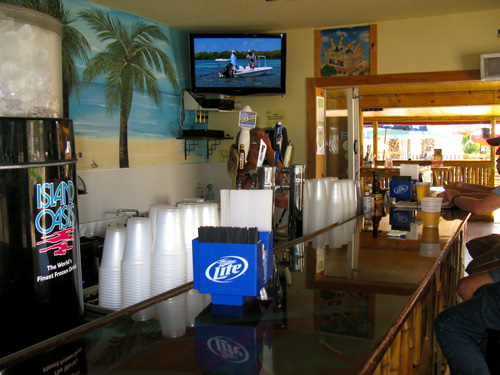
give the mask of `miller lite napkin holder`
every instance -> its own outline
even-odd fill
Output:
[[[396,199],[396,201],[407,200],[411,200],[415,195],[414,193],[416,180],[401,180],[397,178],[399,176],[393,176],[390,182],[390,197]]]
[[[211,294],[212,304],[219,305],[230,305],[241,306],[249,296],[257,296],[272,274],[274,262],[273,257],[273,231],[268,232],[259,232],[259,240],[257,244],[208,243],[200,243],[197,238],[193,240],[193,274],[194,288],[205,294]]]

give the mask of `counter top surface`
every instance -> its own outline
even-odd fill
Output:
[[[18,358],[25,358],[19,362],[15,355],[0,359],[0,370],[7,368],[6,374],[45,373],[50,369],[55,373],[90,373],[125,372],[175,374],[215,373],[220,374],[361,374],[367,362],[393,327],[401,322],[408,307],[416,299],[446,250],[466,221],[468,214],[454,211],[441,218],[439,228],[431,232],[424,230],[417,220],[413,227],[413,239],[387,237],[391,229],[389,216],[382,218],[377,238],[360,217],[291,246],[280,246],[275,252],[279,273],[265,287],[266,295],[250,300],[241,308],[210,304],[209,297],[192,289],[169,300],[153,303],[145,309],[136,309],[134,314],[110,314],[90,323],[93,328],[71,338],[55,337],[50,350],[43,350],[43,344],[32,350],[25,350]],[[422,237],[433,246],[422,245]],[[149,313],[153,318],[141,321]]]

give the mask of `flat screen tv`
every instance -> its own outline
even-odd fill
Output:
[[[213,93],[233,95],[268,94],[284,94],[286,90],[286,34],[190,34],[191,90],[196,93]],[[231,60],[233,52],[237,60],[236,64]]]

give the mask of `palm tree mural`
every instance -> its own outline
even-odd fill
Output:
[[[97,38],[103,42],[108,42],[106,48],[91,58],[83,73],[83,81],[90,82],[100,75],[106,75],[105,86],[106,107],[109,115],[119,111],[120,115],[119,154],[119,168],[129,168],[128,147],[128,121],[131,109],[134,89],[144,93],[160,107],[162,98],[160,88],[154,72],[163,72],[176,91],[178,87],[175,72],[169,58],[165,52],[151,43],[158,41],[169,43],[168,37],[155,25],[149,25],[138,22],[133,24],[128,28],[118,19],[112,17],[97,9],[88,9],[79,13],[79,14],[97,34]]]
[[[71,24],[76,21],[72,14],[64,8],[62,0],[0,0],[2,2],[35,10],[44,13],[57,19],[62,24],[62,67],[63,89],[63,117],[69,117],[68,96],[72,92],[78,97],[81,86],[80,78],[76,66],[75,58],[85,62],[88,61],[88,54],[90,51],[90,46],[84,36],[75,28]]]

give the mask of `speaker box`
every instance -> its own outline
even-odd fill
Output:
[[[482,54],[480,58],[480,64],[481,80],[486,81],[496,80],[500,80],[500,53],[493,53],[491,54]]]

